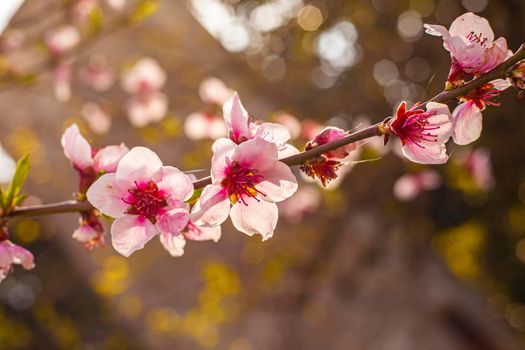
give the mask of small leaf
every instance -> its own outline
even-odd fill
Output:
[[[203,190],[203,188],[198,188],[200,189],[195,189],[195,191],[193,193],[191,198],[187,201],[190,206],[196,205],[195,204],[200,198],[201,194]]]
[[[5,201],[6,194],[4,189],[0,187],[0,208],[3,209],[5,208],[4,203],[4,199]]]
[[[26,179],[28,175],[30,166],[29,156],[28,154],[23,157],[17,162],[16,169],[11,182],[8,188],[7,193],[4,197],[3,206],[6,211],[11,210],[15,206],[17,201],[21,201],[17,198],[19,197],[20,190]]]

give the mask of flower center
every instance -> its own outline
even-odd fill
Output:
[[[156,217],[160,210],[165,207],[167,203],[163,193],[157,187],[156,183],[150,181],[146,183],[135,183],[136,188],[128,190],[129,196],[125,199],[122,200],[129,205],[129,207],[126,213],[130,214],[139,215],[149,219],[152,223],[156,223]]]
[[[257,170],[244,166],[235,161],[233,161],[226,171],[226,176],[220,184],[228,191],[229,198],[232,203],[235,203],[240,200],[243,204],[248,205],[245,201],[246,196],[253,198],[259,201],[257,194],[265,196],[261,191],[257,190],[255,186],[263,179],[263,175],[257,174]]]
[[[412,143],[422,148],[426,147],[421,143],[428,142],[437,142],[438,138],[436,134],[432,131],[439,129],[439,125],[430,124],[428,118],[436,114],[436,111],[425,111],[422,109],[413,108],[397,118],[391,123],[391,128],[396,135],[400,138],[403,144]]]
[[[482,33],[477,34],[473,31],[471,31],[466,37],[470,42],[479,44],[479,45],[483,46],[487,43],[488,39],[487,37],[483,37]]]
[[[492,83],[487,83],[477,88],[460,100],[467,101],[472,100],[480,110],[484,110],[486,105],[493,106],[500,106],[499,102],[492,100],[499,96],[501,92],[500,90],[496,89]]]

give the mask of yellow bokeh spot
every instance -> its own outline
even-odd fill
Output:
[[[162,333],[166,333],[172,335],[176,335],[181,329],[182,321],[182,317],[174,310],[167,308],[160,308],[152,311],[148,313],[146,320],[147,325],[152,331]]]
[[[481,269],[479,259],[485,244],[485,240],[483,227],[474,223],[467,223],[463,225],[446,231],[434,238],[433,243],[436,248],[442,253],[450,269],[458,276],[465,279],[473,280],[479,276]]]
[[[106,296],[114,296],[122,293],[128,287],[129,268],[125,259],[121,257],[112,256],[104,260],[102,270],[96,272],[92,275],[91,280],[95,290],[99,293]]]
[[[40,234],[40,225],[36,221],[28,219],[24,219],[17,223],[14,231],[17,238],[20,242],[25,244],[29,244],[33,242],[39,238]]]

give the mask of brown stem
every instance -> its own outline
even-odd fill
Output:
[[[523,44],[514,55],[498,66],[489,72],[459,87],[448,91],[444,91],[427,101],[445,103],[465,94],[474,89],[493,80],[498,79],[506,78],[509,69],[519,62],[525,59],[525,44]],[[282,162],[290,166],[295,166],[303,163],[307,160],[315,157],[327,152],[348,144],[369,138],[382,135],[381,126],[384,123],[379,123],[353,133],[341,139],[322,145],[310,150],[291,156],[281,159]],[[8,217],[31,216],[36,216],[60,213],[77,212],[94,209],[90,203],[72,200],[63,202],[34,206],[16,208],[7,215]],[[196,189],[202,188],[211,183],[211,177],[208,176],[194,181],[193,184]]]

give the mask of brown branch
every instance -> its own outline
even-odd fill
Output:
[[[445,103],[465,94],[474,89],[493,80],[498,79],[506,78],[509,69],[519,62],[525,59],[525,44],[523,44],[514,55],[492,70],[469,82],[459,87],[448,91],[444,91],[427,101]],[[384,123],[378,123],[353,133],[341,139],[322,145],[310,150],[291,156],[281,159],[282,162],[290,166],[294,166],[302,164],[306,161],[317,156],[345,145],[366,139],[383,135],[381,127]],[[52,214],[84,211],[94,209],[90,203],[72,200],[63,202],[34,206],[22,207],[16,208],[7,215],[9,217],[32,216],[36,216]],[[193,182],[195,189],[202,188],[211,183],[211,177],[208,176],[197,180]]]

